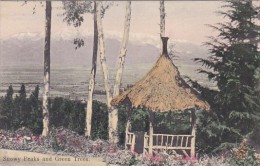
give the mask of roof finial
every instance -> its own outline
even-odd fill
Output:
[[[167,42],[169,38],[167,37],[161,37],[162,41],[162,46],[163,50],[162,51],[162,55],[167,56],[168,58],[167,44]]]

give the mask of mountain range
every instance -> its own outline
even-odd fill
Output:
[[[0,64],[3,66],[15,66],[42,65],[43,59],[44,39],[41,34],[27,33],[22,33],[14,35],[8,39],[0,40],[1,44],[0,49]],[[74,39],[68,35],[64,37],[60,35],[54,34],[51,40],[51,65],[56,66],[65,66],[91,65],[93,37],[91,36],[87,36],[83,37],[85,43],[83,47],[76,49],[73,43]],[[130,38],[127,50],[126,65],[141,64],[154,64],[159,55],[158,41],[139,38],[132,40]],[[207,50],[203,46],[193,43],[185,41],[171,40],[169,40],[169,45],[173,45],[174,52],[177,56],[174,60],[177,65],[196,65],[192,59],[196,57],[207,57]],[[119,37],[111,36],[105,39],[105,43],[107,62],[109,66],[115,66],[116,64],[120,46],[121,39]]]

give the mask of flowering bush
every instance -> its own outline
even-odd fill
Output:
[[[116,153],[108,153],[105,157],[105,161],[109,164],[129,165],[144,166],[196,166],[233,166],[233,165],[229,163],[229,158],[224,157],[223,155],[221,156],[214,156],[210,157],[206,155],[203,156],[198,159],[194,157],[191,158],[182,156],[177,154],[173,154],[169,155],[165,153],[158,153],[155,155],[147,155],[143,157],[139,156],[136,154],[126,150],[121,150]]]
[[[14,132],[0,130],[0,149],[27,150],[42,153],[54,153],[62,155],[81,156],[99,156],[103,157],[107,164],[132,165],[141,166],[161,166],[165,165],[170,166],[217,166],[250,165],[260,165],[260,154],[256,154],[254,150],[247,145],[246,142],[242,142],[239,147],[233,149],[231,152],[223,154],[219,156],[210,156],[204,155],[199,158],[191,157],[191,158],[180,155],[173,151],[171,154],[167,154],[164,150],[153,155],[142,156],[127,150],[121,150],[114,144],[110,144],[106,141],[98,139],[94,141],[87,139],[83,136],[78,135],[76,132],[63,128],[52,128],[48,137],[43,137],[35,135],[26,128],[21,128]]]
[[[105,157],[104,155],[104,160],[105,160],[107,164],[111,164],[128,165],[136,165],[137,160],[136,159],[136,154],[131,152],[132,151],[124,150],[118,150],[117,152],[113,153],[107,153]]]
[[[15,132],[9,132],[2,130],[0,132],[0,148],[10,149],[15,150],[30,150],[34,144],[38,143],[35,137],[31,137],[32,135],[32,134],[29,130],[25,128],[20,128],[22,129],[19,129]],[[25,136],[28,135],[30,136]],[[24,134],[23,132],[24,130]]]
[[[213,156],[209,157],[208,155],[206,155],[202,156],[202,157],[198,159],[197,163],[194,165],[199,166],[230,166],[229,162],[228,164],[228,159],[222,155],[223,156]]]
[[[71,153],[74,153],[83,151],[88,153],[89,151],[90,153],[90,147],[91,147],[87,142],[85,137],[83,136],[78,135],[77,133],[67,129],[61,128],[56,128],[58,129],[53,128],[50,133],[50,139],[52,147],[55,151],[59,151],[60,150]]]
[[[91,145],[91,150],[89,151],[95,155],[95,156],[99,156],[105,154],[108,150],[110,146],[108,142],[100,139],[95,140],[97,141],[93,141],[89,140],[89,144]]]
[[[90,155],[93,156],[101,156],[105,154],[109,149],[109,145],[107,141],[99,140],[94,141],[87,139],[83,136],[78,135],[77,133],[67,129],[60,127],[62,128],[52,128],[48,137],[37,136],[33,134],[26,128],[21,128],[14,132],[7,131],[1,130],[0,133],[0,148],[6,149],[17,150],[26,150],[43,153],[55,153],[63,155],[82,156]]]
[[[199,159],[192,157],[194,158],[185,157],[181,158],[177,157],[174,155],[169,155],[164,157],[159,158],[160,162],[151,162],[147,162],[147,160],[142,160],[144,161],[139,162],[139,166],[144,165],[151,165],[158,166],[162,165],[173,166],[228,166],[230,165],[226,159],[222,157],[214,157],[204,156]],[[163,163],[161,163],[161,159],[163,159]],[[158,161],[158,157],[157,160]]]
[[[149,155],[147,157],[146,155],[143,159],[143,162],[148,165],[155,165],[153,166],[158,165],[159,166],[164,165],[164,158],[163,157],[158,155],[159,156],[155,156]]]

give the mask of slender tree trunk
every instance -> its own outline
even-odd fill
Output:
[[[111,110],[112,110],[110,102],[111,102],[112,98],[110,90],[111,90],[109,82],[109,74],[107,65],[106,60],[105,53],[104,38],[102,22],[101,17],[101,2],[97,2],[97,19],[98,37],[98,45],[100,57],[100,61],[103,73],[104,84],[106,93],[107,102],[109,121],[109,127],[108,125],[109,131],[109,141],[112,142],[113,138],[112,130],[111,125]]]
[[[101,16],[101,2],[97,2],[97,19],[98,37],[98,47],[100,55],[100,61],[103,73],[104,84],[106,93],[107,100],[107,104],[110,109],[111,106],[110,102],[111,100],[111,96],[109,80],[109,74],[107,65],[106,60],[105,52],[104,39],[103,28]]]
[[[48,103],[49,96],[50,78],[50,46],[51,28],[51,9],[52,9],[51,5],[51,1],[46,1],[46,7],[45,30],[45,38],[44,57],[44,79],[43,98],[43,127],[42,136],[48,136],[49,132],[49,101]]]
[[[108,125],[109,131],[109,139],[110,143],[118,143],[118,133],[117,129],[118,117],[118,110],[111,106],[111,103],[110,103],[112,99],[111,90],[109,82],[109,77],[108,66],[107,68],[105,53],[103,29],[101,17],[101,2],[97,2],[97,17],[98,37],[98,45],[100,56],[100,60],[102,68],[104,78],[104,82],[106,93],[108,110],[109,126]],[[125,60],[126,50],[126,46],[128,42],[130,25],[131,7],[131,2],[129,1],[127,2],[126,13],[126,17],[124,35],[121,47],[119,58],[119,65],[118,69],[115,83],[114,92],[113,94],[119,94],[119,89],[122,77],[123,68]]]
[[[114,87],[114,91],[113,96],[115,96],[119,95],[119,91],[122,78],[123,71],[125,62],[126,53],[127,49],[126,49],[129,39],[130,26],[131,14],[131,1],[127,1],[126,8],[125,22],[124,27],[124,32],[122,41],[121,46],[118,62],[118,67],[116,75],[115,83]]]
[[[153,147],[153,136],[154,128],[153,130],[154,126],[154,114],[150,109],[149,112],[149,146],[148,153],[151,155],[153,151],[152,149]]]
[[[191,110],[191,119],[190,119],[192,131],[191,129],[191,135],[193,136],[191,140],[191,156],[189,157],[196,157],[195,149],[196,139],[196,117],[195,110]]]
[[[165,37],[165,13],[164,0],[160,1],[160,37]],[[161,55],[162,53],[162,41],[160,38],[161,44]]]
[[[117,71],[116,76],[114,87],[113,97],[114,97],[120,94],[119,93],[122,77],[125,61],[125,59],[127,48],[126,49],[129,39],[130,24],[131,16],[131,1],[127,1],[126,4],[126,10],[124,28],[124,32],[120,50],[118,61],[118,67]],[[111,119],[108,121],[111,123],[111,127],[112,129],[114,134],[113,139],[113,143],[117,143],[119,142],[118,133],[118,127],[117,129],[118,123],[118,109],[114,107],[113,106],[111,113]]]
[[[89,137],[90,139],[91,135],[91,131],[92,115],[93,109],[92,111],[93,96],[95,84],[96,71],[97,65],[97,60],[98,42],[98,37],[97,20],[97,14],[96,5],[96,1],[94,1],[94,34],[93,49],[92,66],[91,72],[91,76],[89,81],[88,96],[86,110],[86,123],[85,136]]]

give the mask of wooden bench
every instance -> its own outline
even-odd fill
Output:
[[[185,156],[189,156],[186,150],[191,151],[193,147],[192,146],[192,142],[193,136],[191,135],[178,135],[160,134],[153,134],[153,144],[151,147],[153,151],[164,151],[181,150],[184,154]],[[150,148],[149,141],[149,135],[146,133],[144,137],[144,151],[143,149],[144,154],[147,153],[149,148]]]

